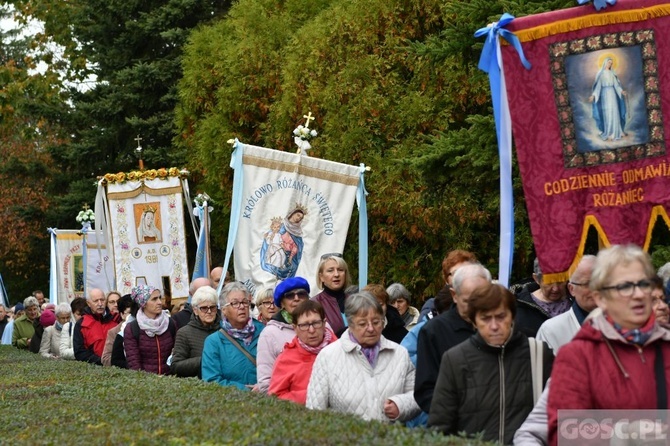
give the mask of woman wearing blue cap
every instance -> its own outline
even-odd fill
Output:
[[[309,299],[310,286],[306,279],[299,277],[292,277],[278,284],[274,292],[274,304],[280,309],[267,324],[259,339],[257,364],[258,384],[259,391],[267,393],[270,384],[270,380],[275,361],[284,348],[285,344],[291,342],[295,336],[293,321],[291,314],[301,302]]]

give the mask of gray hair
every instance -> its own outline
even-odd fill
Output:
[[[219,303],[218,302],[216,290],[210,286],[202,286],[196,290],[192,297],[191,303],[192,307],[198,307],[202,302],[206,301],[210,301],[215,304]]]
[[[398,283],[394,283],[385,289],[389,296],[389,303],[392,304],[399,299],[403,299],[407,301],[408,305],[411,305],[411,296],[409,292],[404,285]]]
[[[658,274],[663,280],[664,286],[667,285],[668,281],[670,281],[670,261],[662,266],[658,269]]]
[[[361,312],[366,312],[371,309],[375,310],[381,317],[384,317],[384,312],[381,305],[371,293],[364,291],[350,295],[346,299],[344,312],[349,326],[352,325],[354,317]]]
[[[27,311],[28,308],[32,306],[37,306],[39,309],[39,303],[36,297],[32,296],[28,296],[30,297],[25,298],[23,302],[24,307]]]
[[[594,265],[596,261],[596,256],[592,255],[584,255],[577,266],[577,267],[570,277],[569,281],[573,283],[583,283],[584,280],[588,281],[591,275],[586,273],[592,272]]]
[[[589,287],[593,290],[601,290],[603,286],[608,286],[611,279],[611,274],[616,267],[621,265],[625,266],[635,262],[640,262],[643,268],[645,274],[649,280],[655,275],[655,271],[651,262],[650,256],[639,247],[635,245],[630,244],[628,245],[615,245],[603,250],[598,253],[596,261],[591,277]]]
[[[270,299],[274,302],[274,288],[270,287],[266,288],[261,288],[260,290],[256,292],[255,303],[258,307],[261,305],[263,300]]]
[[[533,266],[533,274],[536,275],[538,280],[541,280],[543,274],[539,264],[539,260],[537,257],[534,259]]]
[[[63,314],[71,315],[72,311],[71,310],[70,304],[65,303],[61,303],[56,306],[55,311],[54,311],[56,315]]]
[[[219,307],[222,309],[228,302],[227,300],[230,293],[237,291],[243,292],[246,298],[249,299],[250,295],[248,288],[241,282],[230,282],[223,287],[219,296]]]
[[[488,282],[492,281],[491,273],[479,263],[471,263],[458,268],[454,274],[452,285],[456,294],[460,294],[461,292],[462,286],[466,279],[477,278],[482,278]]]

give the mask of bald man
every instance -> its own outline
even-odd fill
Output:
[[[219,284],[223,274],[223,268],[221,267],[216,267],[210,271],[210,277],[213,283],[212,287],[215,289],[218,289]]]
[[[91,289],[88,295],[87,300],[88,307],[84,309],[84,314],[76,323],[73,335],[73,347],[76,361],[77,360],[98,365],[102,365],[101,358],[108,331],[119,323],[107,308],[107,300],[105,294],[101,289]]]
[[[173,321],[176,323],[178,329],[187,325],[191,318],[193,312],[192,311],[191,303],[190,302],[193,295],[198,289],[204,286],[211,286],[214,288],[212,280],[202,277],[196,279],[190,283],[189,290],[189,296],[188,300],[183,309],[172,316]]]

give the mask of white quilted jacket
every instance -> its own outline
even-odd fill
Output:
[[[391,421],[384,415],[383,407],[386,400],[390,399],[398,406],[400,414],[398,419],[402,421],[412,419],[421,412],[413,397],[415,369],[405,348],[381,336],[380,351],[374,370],[363,354],[359,345],[351,341],[348,330],[342,334],[340,339],[323,349],[317,356],[308,385],[306,407],[312,409],[332,409],[339,412],[355,414],[367,420]]]

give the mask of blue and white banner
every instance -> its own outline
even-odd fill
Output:
[[[2,280],[2,276],[0,273],[0,303],[2,303],[3,304],[5,308],[9,308],[9,298],[6,291],[3,279]]]
[[[85,265],[82,236],[80,231],[74,230],[69,230],[49,229],[52,237],[51,252],[50,287],[50,302],[58,304],[61,303],[69,303],[76,297],[85,297]]]
[[[197,241],[197,250],[192,277],[192,281],[198,278],[209,278],[211,261],[210,258],[209,233],[209,208],[206,201],[203,206],[198,205],[194,208],[193,212],[200,221],[199,235]]]
[[[295,276],[304,277],[310,284],[313,296],[319,292],[316,283],[317,269],[321,256],[327,253],[343,253],[353,208],[358,189],[362,186],[361,167],[348,165],[255,146],[246,145],[236,142],[231,165],[235,170],[231,211],[231,221],[224,269],[226,269],[234,246],[234,274],[236,280],[244,282],[252,292],[258,287],[272,287],[279,281]],[[367,266],[367,239],[362,249]],[[367,227],[366,215],[361,217]],[[359,198],[365,199],[365,193],[360,193]]]

